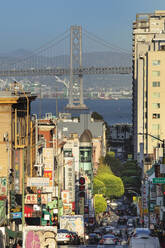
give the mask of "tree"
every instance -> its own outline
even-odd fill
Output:
[[[106,188],[103,182],[96,178],[94,178],[93,183],[93,190],[94,194],[101,194],[105,195],[106,191]]]
[[[101,157],[100,162],[100,166],[99,166],[97,171],[97,175],[102,173],[113,174],[110,167],[108,165],[104,164],[103,165],[102,159]]]
[[[115,175],[108,173],[110,174],[106,173],[100,173],[95,177],[99,180],[103,182],[106,188],[106,194],[105,192],[106,197],[110,198],[117,197],[121,197],[124,193],[124,186],[122,180],[118,177],[115,176]]]
[[[104,122],[103,116],[96,112],[92,112],[91,117],[95,120],[103,120]]]
[[[107,153],[103,160],[104,163],[108,165],[111,169],[112,171],[115,175],[120,177],[121,175],[121,171],[123,170],[123,166],[120,160],[115,158],[112,153]]]
[[[101,195],[95,195],[94,199],[94,203],[95,213],[98,214],[106,211],[107,205],[106,199]]]

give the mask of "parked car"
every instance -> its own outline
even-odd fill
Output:
[[[71,234],[71,232],[66,229],[58,229],[57,232],[57,243],[60,244],[72,244],[73,240],[73,238]]]

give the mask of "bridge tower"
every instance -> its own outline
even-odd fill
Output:
[[[74,72],[74,70],[79,68],[81,71],[82,65],[82,27],[80,26],[71,26],[70,29],[70,76],[69,95],[69,102],[66,107],[66,109],[88,109],[86,105],[84,104],[83,93],[83,76],[81,73],[77,75]]]

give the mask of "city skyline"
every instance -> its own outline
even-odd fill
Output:
[[[82,27],[96,34],[112,44],[116,45],[131,52],[132,42],[132,23],[136,18],[136,13],[151,13],[155,10],[164,10],[164,0],[153,1],[155,0],[149,0],[134,2],[130,0],[122,1],[110,1],[104,0],[104,2],[98,1],[90,1],[84,0],[83,2],[72,0],[68,1],[64,0],[60,1],[55,1],[51,0],[47,1],[38,0],[34,1],[30,0],[26,2],[19,0],[12,2],[8,0],[6,1],[2,1],[1,6],[1,13],[0,20],[3,25],[1,28],[1,45],[0,54],[9,53],[18,49],[33,50],[46,42],[55,38],[62,33],[72,25],[82,25]],[[122,45],[121,42],[121,36],[122,38]]]

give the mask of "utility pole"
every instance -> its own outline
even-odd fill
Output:
[[[151,184],[150,180],[148,180],[149,185],[148,192],[149,190],[149,195],[148,199],[149,197],[148,202],[148,228],[150,228],[150,187],[151,189],[150,182]]]

